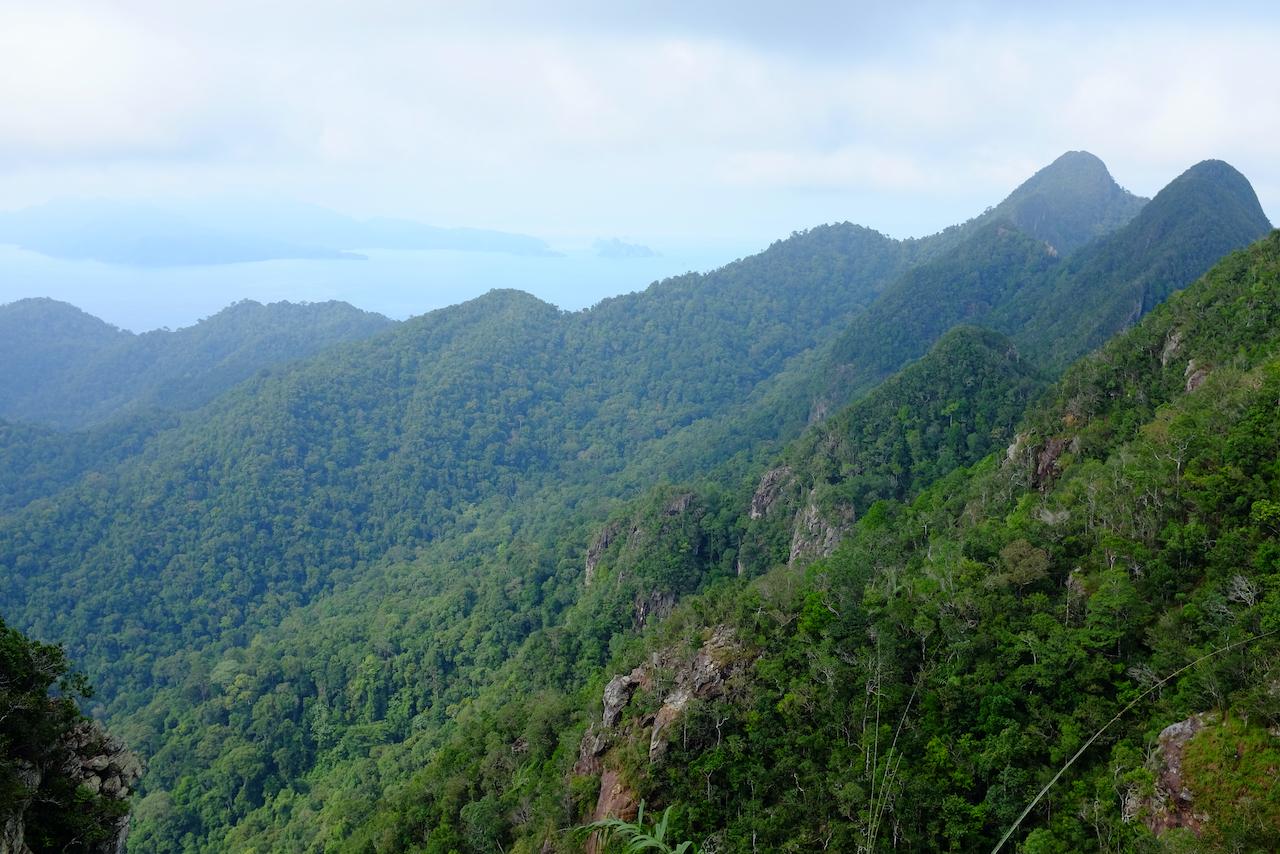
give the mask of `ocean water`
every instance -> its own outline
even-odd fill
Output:
[[[11,246],[0,246],[0,304],[28,297],[49,297],[70,303],[117,326],[137,332],[163,327],[176,328],[189,325],[241,299],[253,299],[260,302],[340,300],[399,320],[473,298],[495,288],[521,289],[569,311],[587,307],[606,297],[643,289],[654,281],[687,272],[713,269],[760,248],[726,247],[666,251],[657,257],[614,259],[599,257],[590,246],[565,250],[554,256],[523,256],[491,252],[358,250],[367,260],[285,260],[205,266],[135,267],[51,258]]]

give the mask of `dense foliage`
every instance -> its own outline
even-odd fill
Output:
[[[297,848],[353,833],[353,851],[370,838],[395,839],[394,848],[426,843],[419,829],[430,831],[440,849],[487,850],[466,840],[476,801],[520,811],[531,827],[564,825],[564,750],[560,732],[580,720],[599,690],[599,672],[622,639],[668,611],[676,598],[737,577],[736,556],[753,483],[731,492],[709,485],[658,488],[602,524],[594,579],[585,586],[579,552],[554,531],[540,541],[505,543],[496,566],[471,555],[430,553],[415,566],[371,584],[368,579],[288,619],[286,625],[206,671],[187,672],[182,696],[196,707],[170,720],[167,744],[152,757],[151,776],[168,794],[150,796],[139,806],[137,839],[145,850],[209,826],[238,825],[227,841],[240,848]],[[841,455],[881,465],[859,482],[868,487],[878,475],[884,493],[903,494],[910,481],[894,478],[894,460],[879,442],[880,430],[894,431],[902,417],[918,435],[912,449],[921,462],[955,454],[953,465],[976,460],[1009,433],[1035,383],[999,335],[964,329],[833,423],[855,425],[841,439]],[[976,443],[950,448],[957,414],[984,427]],[[507,841],[522,828],[485,812],[485,839]],[[210,767],[193,768],[187,757],[203,749],[220,758]],[[146,714],[173,714],[177,695],[157,701]],[[525,770],[514,776],[510,745],[520,742]],[[903,416],[903,402],[937,402]],[[316,769],[304,779],[289,777],[294,766]],[[393,796],[396,781],[408,781],[405,794]],[[823,427],[809,443],[834,435]]]
[[[1229,718],[1192,739],[1186,759],[1194,806],[1212,816],[1198,840],[1170,836],[1200,850],[1274,850],[1280,842],[1276,800],[1264,759],[1241,765],[1240,756],[1275,756],[1274,737],[1263,733],[1280,722],[1277,700],[1280,615],[1276,499],[1280,492],[1280,237],[1279,233],[1220,264],[1199,286],[1174,298],[1135,330],[1071,370],[1046,404],[1033,411],[1011,451],[949,476],[910,504],[878,503],[835,554],[803,571],[777,570],[740,593],[705,602],[702,618],[733,624],[755,647],[750,684],[735,701],[696,707],[662,767],[638,773],[632,784],[653,803],[682,805],[686,831],[728,849],[969,850],[990,848],[1049,777],[1094,731],[1161,677],[1235,642],[1242,645],[1191,668],[1112,727],[1033,813],[1025,851],[1159,850],[1145,820],[1171,806],[1155,798],[1151,749],[1156,732],[1195,713],[1215,709]]]
[[[97,844],[115,837],[115,821],[127,811],[127,804],[85,789],[72,770],[78,770],[78,758],[72,750],[76,731],[87,724],[77,705],[77,698],[90,692],[82,675],[72,673],[61,648],[33,641],[0,621],[0,836],[4,843],[25,844],[24,850],[39,852],[90,851]]]
[[[1133,195],[1117,185],[1100,159],[1085,151],[1072,151],[1064,154],[1026,182],[1006,200],[978,220],[1008,220],[1020,230],[1050,245],[1059,254],[1065,255],[1124,226],[1141,210],[1147,200]]]
[[[91,472],[102,474],[113,469],[123,461],[140,452],[147,439],[162,430],[176,425],[177,417],[170,414],[153,412],[121,418],[103,425],[68,434],[49,427],[0,420],[0,483],[5,487],[0,493],[0,513],[21,508],[40,498],[51,496],[76,483]]]
[[[1175,179],[1125,225],[1064,259],[1051,246],[1016,229],[1011,222],[993,221],[978,228],[972,238],[931,263],[921,265],[893,284],[834,341],[826,376],[826,389],[868,388],[908,359],[916,358],[955,323],[978,323],[1005,333],[1031,358],[1048,369],[1059,370],[1138,320],[1155,305],[1201,276],[1221,257],[1260,238],[1271,229],[1250,185],[1239,173],[1221,161],[1205,161]]]
[[[1195,182],[1177,204],[1156,198],[1121,231],[1060,258],[1043,235],[1098,235],[1125,222],[1137,204],[1109,181],[1080,181],[1078,158],[1020,187],[1023,200],[927,240],[898,242],[850,224],[811,229],[713,273],[679,277],[572,315],[510,290],[424,316],[291,365],[268,368],[191,414],[109,424],[70,441],[22,426],[5,427],[0,473],[24,484],[0,514],[0,609],[37,636],[62,639],[103,688],[102,713],[150,760],[131,844],[134,850],[538,850],[544,841],[574,847],[559,831],[590,816],[598,780],[568,773],[607,676],[635,664],[644,644],[693,643],[712,622],[734,620],[765,662],[776,651],[782,675],[800,677],[808,660],[795,645],[822,640],[828,602],[815,587],[795,601],[810,556],[828,552],[841,536],[883,532],[883,565],[917,547],[903,502],[938,478],[1005,446],[1051,355],[1080,344],[1051,337],[1065,332],[1013,323],[1019,296],[1073,276],[1075,258],[1104,243],[1149,259],[1167,258],[1177,274],[1152,302],[1195,277],[1201,254],[1245,244],[1254,224],[1226,215],[1216,244],[1176,227],[1240,196]],[[690,778],[639,775],[644,762],[622,747],[611,761],[671,812],[681,831],[736,833],[754,793],[721,797],[696,727],[677,763],[702,775],[703,807]],[[1011,608],[1035,592],[1043,547],[1026,535],[1008,550]],[[1070,279],[1074,301],[1035,303],[1074,311],[1083,293],[1127,288],[1142,265],[1108,276]],[[751,518],[767,462],[792,472],[773,509]],[[1099,199],[1090,218],[1052,192],[1084,186]],[[129,443],[112,457],[76,450],[115,431]],[[946,503],[983,479],[964,477],[925,500]],[[969,320],[996,324],[1024,346],[978,329],[948,330]],[[782,694],[772,700],[776,714],[812,711]],[[1131,232],[1153,207],[1167,228]],[[895,646],[886,681],[913,660]],[[792,727],[779,739],[806,737],[792,718],[759,718]],[[773,451],[812,421],[819,421],[776,460]],[[792,831],[799,809],[778,820],[775,840]],[[1083,312],[1090,335],[1114,320]],[[919,356],[926,357],[862,400],[884,378]],[[1128,233],[1148,236],[1145,246],[1112,241]],[[852,545],[817,566],[840,566]],[[782,798],[775,779],[762,797]]]
[[[0,362],[7,367],[0,379],[0,418],[68,428],[88,428],[149,409],[187,410],[196,408],[264,368],[313,355],[337,343],[365,338],[392,325],[387,318],[337,302],[302,304],[241,302],[189,327],[171,331],[163,329],[135,335],[113,327],[69,305],[48,299],[26,299],[0,306]]]
[[[116,702],[131,706],[156,677],[156,659],[210,640],[244,643],[254,627],[275,624],[285,612],[352,577],[375,559],[403,559],[431,541],[473,526],[477,502],[487,502],[489,515],[545,484],[591,484],[657,439],[740,398],[866,299],[896,267],[901,246],[867,229],[840,226],[816,229],[707,276],[688,276],[573,316],[512,290],[412,320],[380,336],[335,349],[302,365],[266,372],[150,441],[123,465],[84,477],[71,489],[0,520],[0,560],[13,569],[0,582],[5,611],[42,636],[61,638]]]

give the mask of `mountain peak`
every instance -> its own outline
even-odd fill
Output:
[[[11,328],[11,335],[34,335],[34,327],[38,326],[46,330],[50,328],[70,334],[82,336],[92,335],[106,338],[117,337],[124,338],[131,337],[131,333],[121,330],[69,303],[47,297],[33,297],[20,299],[0,306],[0,324]]]
[[[1225,161],[1214,159],[1207,159],[1192,166],[1167,186],[1157,197],[1188,187],[1195,187],[1199,191],[1215,191],[1232,197],[1255,217],[1270,224],[1266,219],[1252,185],[1244,175]]]
[[[1132,219],[1147,201],[1130,193],[1115,182],[1102,160],[1087,151],[1068,151],[1037,172],[1016,189],[988,215],[998,219],[1007,219],[1024,231],[1050,244],[1061,253],[1068,253],[1099,236],[1112,232]]]
[[[1200,162],[1189,168],[1160,191],[1135,222],[1148,229],[1166,229],[1170,222],[1195,218],[1199,230],[1221,231],[1231,224],[1256,239],[1271,230],[1271,226],[1248,179],[1228,163],[1213,159]]]
[[[1086,173],[1099,175],[1111,179],[1110,174],[1104,162],[1098,157],[1090,152],[1083,150],[1069,150],[1061,155],[1037,174],[1043,174],[1052,171],[1071,171],[1077,173]]]

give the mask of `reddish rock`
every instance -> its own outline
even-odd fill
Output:
[[[618,818],[625,821],[634,821],[638,812],[638,797],[625,783],[617,771],[606,767],[601,775],[601,785],[596,807],[591,818],[592,822],[610,818]],[[603,850],[598,833],[592,833],[586,842],[586,854],[601,854]]]
[[[1154,794],[1144,810],[1146,826],[1157,836],[1173,828],[1185,828],[1198,836],[1209,816],[1195,812],[1194,797],[1183,779],[1182,764],[1187,746],[1197,732],[1218,721],[1217,714],[1201,713],[1166,727],[1158,736],[1158,747],[1154,758],[1156,777]]]

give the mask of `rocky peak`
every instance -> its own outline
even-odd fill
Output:
[[[793,470],[786,465],[771,469],[764,474],[751,499],[749,511],[749,519],[754,520],[763,519],[777,502],[793,478]]]

